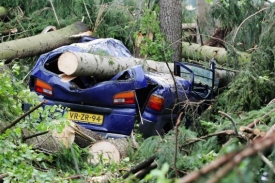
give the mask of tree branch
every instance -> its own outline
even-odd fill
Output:
[[[10,124],[1,130],[1,133],[5,133],[6,130],[16,125],[17,123],[30,114],[34,111],[36,110],[43,105],[46,101],[45,99],[44,101],[34,107],[33,108],[22,115],[20,116],[16,119]]]
[[[275,132],[274,132],[268,136],[263,137],[265,138],[260,138],[254,141],[245,148],[241,150],[224,155],[214,161],[203,167],[198,171],[191,172],[191,173],[179,180],[179,183],[183,183],[195,181],[195,180],[204,175],[219,168],[219,169],[214,176],[210,179],[209,179],[207,183],[215,183],[217,182],[228,173],[232,170],[233,167],[239,165],[241,161],[245,158],[252,156],[272,146],[275,142]],[[220,166],[225,165],[222,167]]]
[[[128,177],[132,174],[134,174],[139,171],[146,168],[147,167],[151,165],[154,160],[155,160],[156,156],[151,156],[151,157],[144,161],[140,163],[136,166],[132,168],[125,174],[123,176],[124,179]]]
[[[203,141],[201,140],[206,139],[214,136],[225,135],[233,135],[236,133],[232,130],[224,130],[226,131],[222,131],[215,133],[210,134],[197,138],[198,139],[194,139],[181,145],[180,148],[184,147],[185,146],[190,145],[199,141]]]
[[[42,135],[46,134],[50,131],[46,131],[38,133],[25,137],[23,137],[22,140],[23,142],[27,140],[28,139],[36,137]]]
[[[236,123],[232,117],[225,113],[221,111],[218,111],[218,113],[223,115],[229,119],[233,125],[235,134],[238,135],[238,131],[236,125]]]

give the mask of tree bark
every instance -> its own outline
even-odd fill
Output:
[[[65,73],[65,74],[60,75],[62,80],[70,80],[70,78],[81,76],[93,76],[94,78],[105,79],[109,79],[115,75],[119,72],[133,66],[142,65],[144,72],[153,71],[170,74],[169,70],[165,62],[161,62],[136,58],[113,57],[96,55],[88,53],[70,52],[65,52],[59,57],[58,62],[58,66],[59,70]],[[237,73],[221,69],[216,69],[216,76],[219,80],[219,86],[226,86],[230,82],[232,77]],[[173,71],[174,67],[174,63],[168,63],[169,67]]]
[[[49,32],[44,34],[41,34],[30,37],[20,39],[6,42],[0,44],[0,60],[11,60],[17,58],[23,58],[32,56],[36,56],[41,54],[52,50],[61,46],[70,44],[75,42],[79,39],[74,37],[73,36],[73,35],[88,31],[90,31],[89,30],[88,26],[81,22],[77,22],[75,23],[70,25],[64,28],[54,31]]]
[[[206,45],[202,46],[198,44],[192,43],[182,42],[182,57],[187,58],[189,58],[195,60],[199,60],[208,61],[212,58],[214,58],[217,62],[218,64],[222,65],[226,63],[228,58],[228,53],[224,48],[220,48],[207,46]],[[239,55],[238,59],[239,63],[246,63],[250,61],[251,59],[251,55],[247,53],[243,52],[237,52],[238,56]]]
[[[160,11],[159,15],[160,19],[161,31],[165,34],[167,39],[171,44],[171,46],[174,52],[172,56],[172,61],[181,61],[182,43],[181,45],[182,39],[182,5],[181,0],[171,0],[169,1],[165,0],[161,0],[159,1]]]
[[[101,140],[102,138],[99,134],[90,130],[84,128],[71,121],[70,120],[68,125],[67,123],[61,132],[57,132],[55,129],[51,130],[47,133],[42,133],[38,136],[34,135],[36,133],[29,130],[23,129],[22,128],[23,134],[23,139],[26,138],[25,142],[30,145],[33,145],[34,148],[40,149],[48,152],[55,153],[56,153],[62,150],[62,149],[71,147],[72,143],[76,143],[79,147],[84,148],[88,147],[90,145],[98,140]],[[32,138],[27,138],[30,137],[33,136]]]
[[[128,156],[130,146],[128,140],[125,138],[119,138],[117,139],[110,139],[99,141],[92,145],[89,149],[90,154],[94,156],[90,158],[89,161],[90,162],[94,164],[98,164],[100,162],[106,163],[110,163],[111,162],[116,163],[120,162],[120,160]]]
[[[166,73],[170,73],[168,69],[165,62],[160,62],[135,58],[112,57],[106,56],[96,55],[88,53],[70,52],[65,52],[59,57],[58,62],[58,66],[59,70],[63,72],[67,75],[74,76],[93,76],[96,78],[108,78],[112,77],[121,71],[134,66],[138,65],[142,65],[144,71],[154,71]],[[169,63],[169,67],[173,70],[173,63]]]
[[[102,140],[102,136],[101,136],[97,133],[93,131],[80,126],[81,125],[75,125],[74,132],[75,130],[75,137],[74,141],[79,147],[84,148],[88,147],[89,146],[96,141],[101,140]]]

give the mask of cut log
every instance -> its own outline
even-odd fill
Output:
[[[89,146],[93,143],[98,140],[101,140],[102,138],[99,134],[90,130],[84,128],[71,121],[67,121],[69,122],[65,126],[61,132],[58,132],[54,129],[49,131],[49,133],[42,133],[38,136],[34,136],[35,133],[25,129],[21,130],[23,131],[23,138],[30,137],[28,136],[32,136],[34,137],[30,138],[27,138],[26,143],[30,145],[33,145],[34,148],[36,148],[44,150],[48,152],[56,153],[65,148],[69,148],[74,143],[76,143],[79,147],[84,148]]]
[[[207,61],[211,59],[211,58],[215,58],[218,64],[222,65],[226,63],[228,59],[228,52],[223,48],[213,47],[204,45],[204,46],[198,45],[200,44],[191,43],[191,44],[187,42],[182,42],[182,57],[185,58],[196,60],[200,60]],[[241,63],[246,63],[250,61],[251,59],[251,54],[250,54],[243,52],[237,52],[238,56],[238,61]]]
[[[138,65],[142,65],[145,72],[148,71],[158,71],[156,72],[170,73],[165,62],[156,62],[156,61],[133,58],[113,57],[97,55],[88,53],[72,52],[65,52],[59,57],[58,62],[58,66],[59,70],[67,75],[74,76],[93,76],[96,78],[109,78],[115,75],[119,72],[128,68]],[[173,70],[173,63],[169,63],[169,67]]]
[[[119,163],[123,158],[127,157],[129,150],[129,144],[128,139],[124,138],[121,138],[117,139],[108,139],[96,142],[96,143],[92,145],[89,149],[89,151],[92,156],[88,161],[94,164],[97,164],[101,162],[104,163]]]
[[[168,68],[165,62],[161,62],[137,58],[131,57],[133,58],[114,57],[104,56],[87,53],[73,52],[65,52],[59,57],[58,62],[58,69],[66,74],[62,74],[62,79],[64,80],[72,78],[79,76],[93,76],[96,78],[105,79],[109,79],[115,75],[119,72],[128,68],[138,65],[142,65],[143,69],[145,72],[149,71],[153,71],[165,73],[170,73]],[[221,86],[226,86],[235,74],[235,72],[221,69],[216,69],[216,78],[218,78]],[[168,63],[168,64],[173,73],[174,67],[174,63]]]
[[[74,141],[79,147],[84,148],[85,148],[91,145],[91,143],[93,143],[97,141],[102,140],[102,136],[95,132],[80,126],[80,125],[75,124],[74,127],[76,128],[73,128],[75,132],[75,139]]]
[[[79,38],[76,38],[72,37],[73,35],[88,31],[89,30],[88,26],[81,22],[77,22],[75,23],[70,25],[64,28],[54,31],[49,32],[44,34],[41,34],[30,37],[20,39],[6,42],[0,44],[0,60],[11,60],[17,58],[23,58],[32,56],[36,56],[41,54],[52,50],[61,46],[70,44],[78,41]]]

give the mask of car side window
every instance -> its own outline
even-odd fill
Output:
[[[212,70],[198,66],[194,65],[184,65],[193,71],[194,75],[194,84],[206,85],[210,87],[212,87],[212,84],[214,75]],[[182,70],[182,74],[185,75],[187,75],[184,73],[186,73],[184,68],[180,69]]]

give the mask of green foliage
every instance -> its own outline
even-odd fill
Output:
[[[157,5],[153,11],[152,10],[148,8],[144,8],[143,11],[144,11],[139,24],[140,25],[139,30],[134,34],[137,40],[139,34],[143,34],[143,39],[140,44],[140,49],[141,47],[140,53],[150,59],[160,61],[169,61],[172,55],[172,50],[170,47],[170,43],[167,42],[166,39],[165,35],[161,33],[160,28],[160,23],[158,19],[158,16],[159,8]],[[153,39],[150,38],[150,34],[153,34]]]
[[[234,3],[230,1],[221,1],[219,5],[214,7],[215,17],[222,21],[231,27],[234,28],[240,24],[248,16],[254,14],[250,17],[237,29],[232,31],[232,34],[227,37],[228,43],[228,49],[230,58],[227,64],[232,66],[232,65],[241,70],[229,85],[226,91],[219,96],[216,105],[218,109],[227,112],[233,112],[248,111],[258,109],[263,105],[265,105],[275,97],[274,84],[275,84],[274,77],[274,39],[273,41],[274,33],[274,22],[271,17],[275,17],[274,7],[274,3],[264,11],[258,11],[263,7],[260,2],[249,1],[243,0],[245,1],[237,1],[240,3]],[[251,62],[245,65],[240,66],[235,59],[237,55],[234,49],[243,50],[253,47],[253,46],[258,45],[252,55]],[[238,31],[234,43],[235,48],[233,49],[231,42],[236,31]],[[229,17],[225,14],[231,14],[234,10],[233,19],[229,21]],[[238,11],[239,12],[238,17],[234,17]],[[245,45],[245,48],[240,48],[240,45]]]
[[[23,86],[21,81],[17,81],[17,79],[12,77],[12,73],[15,69],[14,68],[12,72],[7,66],[0,66],[0,72],[2,69],[2,73],[0,73],[1,82],[0,85],[0,101],[1,101],[0,105],[1,109],[0,114],[0,122],[4,122],[9,121],[14,119],[14,116],[19,116],[22,112],[20,100],[27,97],[30,99],[35,95],[30,93],[23,87]],[[35,97],[34,96],[33,100],[28,101],[31,103],[34,103]]]
[[[114,174],[123,167],[129,167],[133,164],[129,163],[129,158],[125,158],[119,165],[115,164],[102,164],[94,165],[88,162],[87,159],[89,157],[87,149],[81,149],[75,144],[70,148],[66,149],[54,154],[45,154],[36,150],[35,148],[27,144],[22,141],[23,134],[22,129],[37,133],[55,129],[59,133],[67,123],[66,114],[63,115],[64,109],[60,108],[60,106],[45,106],[47,107],[37,109],[24,119],[23,119],[13,127],[6,130],[4,134],[0,132],[0,162],[1,166],[0,170],[0,174],[7,174],[8,176],[4,178],[4,182],[68,182],[66,178],[78,173],[84,176],[99,176],[105,173],[111,172]],[[26,102],[36,105],[39,100],[36,94],[30,92],[24,88],[21,81],[19,81],[12,75],[12,71],[8,70],[8,67],[3,67],[6,72],[0,73],[0,78],[2,82],[0,84],[0,98],[2,102],[0,103],[3,107],[0,114],[0,124],[1,130],[9,123],[17,117],[22,114],[21,104]],[[118,181],[115,176],[113,181]],[[15,65],[14,69],[18,70]],[[14,106],[11,108],[6,106]]]
[[[135,30],[135,22],[138,17],[134,16],[138,13],[137,5],[139,2],[132,0],[125,0],[123,1],[94,1],[94,7],[91,11],[92,23],[93,21],[92,27],[93,35],[100,37],[111,37],[120,40],[125,44],[128,49],[132,50],[133,46],[133,42],[132,35]]]
[[[166,178],[166,175],[169,169],[169,165],[166,163],[164,163],[161,168],[160,170],[156,169],[152,170],[145,178],[145,181],[149,181],[152,180],[157,183],[168,183],[172,182],[171,180]]]
[[[211,7],[211,11],[212,17],[220,21],[220,26],[225,29],[226,28],[232,31],[227,35],[225,45],[230,54],[229,55],[229,59],[227,65],[231,67],[238,68],[239,66],[237,62],[236,63],[237,57],[236,50],[242,51],[246,51],[252,48],[252,49],[259,45],[259,37],[262,32],[262,22],[265,14],[263,11],[259,11],[264,7],[264,1],[253,1],[249,0],[233,1],[221,0],[217,2],[219,3],[214,3]]]
[[[1,150],[0,161],[1,166],[0,173],[7,173],[8,177],[4,178],[4,182],[50,182],[59,180],[53,172],[42,172],[37,170],[34,166],[34,162],[39,164],[43,162],[47,158],[44,154],[35,152],[31,147],[21,141],[22,135],[22,124],[17,124],[15,127],[7,129],[4,133],[0,134],[0,152]],[[22,113],[21,105],[23,101],[34,103],[34,100],[38,98],[33,94],[29,92],[24,89],[19,81],[12,77],[11,72],[7,67],[2,66],[5,72],[0,73],[0,78],[2,82],[0,84],[0,95],[1,105],[0,122],[1,130],[9,123]],[[26,122],[25,126],[29,126]]]
[[[221,136],[202,139],[195,143],[187,145],[183,145],[203,135],[233,128],[232,122],[225,118],[217,115],[218,110],[226,111],[235,119],[238,128],[243,125],[247,125],[257,119],[261,120],[257,126],[260,130],[267,131],[271,125],[275,124],[275,112],[269,113],[274,108],[274,104],[264,107],[275,96],[274,89],[274,32],[274,6],[247,19],[239,29],[237,28],[245,18],[260,10],[263,6],[260,2],[244,0],[236,2],[221,0],[217,6],[213,7],[213,17],[219,19],[223,27],[231,27],[234,31],[227,38],[227,48],[230,53],[231,60],[226,65],[240,66],[234,59],[237,55],[232,48],[244,51],[257,45],[257,49],[252,54],[252,63],[246,66],[229,86],[227,91],[221,94],[213,108],[209,111],[208,116],[202,116],[190,130],[182,126],[179,128],[178,143],[176,148],[174,130],[163,137],[151,137],[145,140],[137,152],[133,152],[118,165],[114,164],[103,164],[93,165],[87,162],[87,152],[74,144],[72,147],[52,156],[35,151],[33,147],[22,142],[22,129],[29,129],[36,132],[41,132],[51,129],[62,130],[66,123],[62,109],[58,106],[40,108],[27,117],[15,126],[0,135],[0,162],[1,166],[0,173],[9,173],[4,182],[69,182],[65,178],[77,173],[86,176],[97,176],[111,172],[119,177],[118,170],[124,170],[130,168],[137,161],[156,155],[159,168],[151,172],[145,181],[150,182],[172,182],[175,176],[174,167],[175,150],[178,150],[176,165],[178,169],[187,172],[196,170],[226,153],[241,149],[243,145],[239,138],[234,138],[228,142],[229,136]],[[84,17],[84,22],[90,25],[94,32],[94,36],[105,37],[112,37],[122,40],[130,49],[133,45],[132,35],[140,32],[144,35],[149,32],[154,32],[154,39],[143,38],[141,53],[155,60],[170,60],[171,52],[165,38],[160,32],[157,15],[159,11],[154,2],[141,9],[137,6],[139,2],[134,0],[116,1],[91,1],[75,0],[56,0],[52,2],[60,24],[59,26],[49,1],[36,1],[30,0],[24,1],[12,0],[2,2],[2,6],[8,7],[8,17],[0,25],[0,31],[15,27],[19,28],[19,34],[12,37],[6,36],[2,37],[4,41],[39,34],[47,25],[54,25],[60,28]],[[10,122],[22,114],[21,103],[26,102],[36,105],[38,100],[37,96],[27,90],[25,86],[28,72],[36,58],[16,60],[9,66],[10,72],[0,72],[0,125]],[[259,182],[262,172],[269,172],[269,180],[274,180],[273,173],[267,165],[263,164],[259,158],[252,157],[246,159],[229,174],[223,178],[220,182]],[[271,148],[265,154],[271,161],[275,160],[275,149]],[[112,182],[121,182],[120,178],[114,176]],[[192,21],[192,19],[183,15],[186,22]],[[232,42],[235,31],[238,31],[234,43]],[[269,112],[268,117],[261,117]],[[137,136],[141,142],[141,135]],[[206,180],[199,180],[200,183]]]
[[[275,85],[275,83],[265,75],[264,76],[259,73],[251,73],[252,69],[249,70],[241,71],[230,84],[228,87],[228,90],[221,94],[219,97],[218,105],[221,105],[221,109],[230,112],[240,111],[244,110],[247,111],[251,110],[258,109],[263,105],[267,103],[274,98],[275,94],[273,89]]]
[[[174,167],[175,143],[175,138],[174,131],[171,131],[162,138],[157,136],[158,137],[152,137],[145,139],[140,148],[138,153],[139,159],[145,159],[153,155],[156,155],[156,159],[159,166],[160,166],[166,163],[171,167]],[[178,169],[183,170],[191,170],[196,168],[202,165],[201,158],[207,159],[201,149],[201,143],[196,143],[182,147],[180,146],[188,141],[196,138],[196,133],[192,131],[187,129],[183,126],[180,126],[178,134],[178,142],[177,153],[178,151],[177,158],[177,165]],[[168,178],[174,177],[174,173],[170,172]],[[195,155],[193,157],[193,151]]]
[[[54,155],[55,162],[54,163],[57,169],[59,169],[65,172],[67,172],[71,174],[78,174],[76,168],[71,168],[76,166],[80,169],[86,168],[86,164],[88,159],[88,153],[87,149],[83,149],[79,148],[76,144],[73,144],[71,148],[66,148]],[[72,152],[73,150],[73,154]]]

